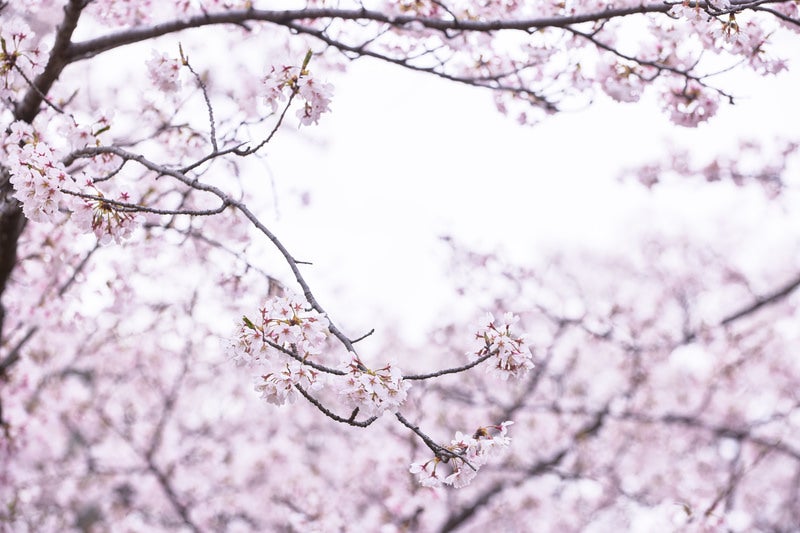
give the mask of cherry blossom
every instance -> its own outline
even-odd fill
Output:
[[[150,59],[146,63],[148,70],[148,74],[155,87],[160,91],[168,94],[177,92],[181,87],[181,81],[180,77],[182,64],[180,59],[172,58],[163,53],[159,53],[154,50]]]
[[[251,366],[267,358],[271,354],[277,355],[288,352],[294,353],[303,359],[322,353],[329,325],[325,316],[317,311],[308,307],[308,303],[295,295],[270,298],[260,310],[260,319],[256,324],[245,316],[239,325],[234,339],[228,344],[229,358],[238,364]]]
[[[297,112],[297,116],[302,125],[317,124],[321,114],[330,111],[329,106],[333,92],[333,86],[328,83],[316,81],[307,70],[307,65],[312,55],[307,54],[304,65],[299,67],[284,66],[278,69],[273,67],[264,79],[266,95],[266,100],[273,112],[277,112],[282,101],[293,98],[296,94],[305,102]]]
[[[718,100],[711,94],[709,90],[698,82],[691,80],[685,83],[679,82],[672,86],[668,98],[664,100],[663,107],[669,111],[672,122],[689,127],[693,127],[707,120],[716,113],[718,106]]]
[[[508,312],[503,315],[502,322],[496,321],[492,313],[487,313],[475,335],[477,348],[470,355],[476,358],[491,356],[491,364],[486,370],[505,380],[509,378],[519,379],[534,367],[530,350],[522,336],[518,336],[512,333],[511,329],[519,320],[518,316]]]
[[[255,377],[255,390],[261,394],[261,398],[272,404],[281,405],[287,402],[294,403],[300,395],[297,390],[296,386],[303,386],[310,390],[321,385],[317,380],[318,372],[297,361],[287,361],[281,365],[273,364],[274,370]]]
[[[130,237],[133,231],[141,222],[142,217],[131,211],[126,211],[123,206],[105,200],[104,195],[89,182],[86,189],[96,198],[82,200],[76,199],[73,203],[71,220],[81,230],[85,232],[93,232],[97,237],[100,243],[106,244],[112,241],[119,243]],[[123,192],[118,201],[124,204],[129,202],[129,195]]]
[[[348,370],[345,377],[346,383],[339,391],[351,405],[360,409],[368,416],[376,416],[388,411],[396,411],[406,399],[410,383],[405,381],[397,368],[389,364],[377,370],[366,368],[355,354],[351,353],[349,360],[342,365]]]
[[[437,487],[443,484],[459,488],[467,486],[475,477],[479,469],[486,464],[491,457],[499,454],[502,449],[510,445],[511,440],[507,435],[507,429],[514,422],[506,421],[499,425],[479,428],[472,436],[468,437],[460,432],[456,432],[455,437],[446,448],[447,452],[444,460],[438,456],[424,463],[413,463],[409,470],[411,474],[416,474],[421,485],[427,487]],[[443,474],[437,473],[437,469],[449,469],[450,473],[442,478]]]
[[[520,262],[472,243],[442,242],[453,263],[443,286],[452,285],[452,306],[424,324],[415,343],[379,313],[365,318],[346,291],[330,290],[322,258],[280,229],[308,226],[304,211],[272,190],[295,174],[272,176],[279,159],[291,159],[298,174],[313,168],[287,147],[296,141],[323,144],[324,114],[335,112],[333,93],[345,93],[350,63],[385,66],[475,89],[475,106],[493,104],[513,121],[533,126],[564,111],[577,118],[594,103],[661,107],[666,122],[682,127],[710,126],[733,103],[765,96],[749,93],[750,81],[781,83],[794,65],[800,21],[798,2],[578,0],[567,2],[429,0],[268,2],[264,0],[37,0],[0,3],[0,447],[0,531],[524,531],[534,524],[543,531],[791,531],[800,523],[797,490],[800,450],[797,269],[797,139],[744,141],[726,154],[702,127],[691,132],[692,150],[676,149],[630,172],[650,189],[638,197],[643,209],[606,251],[538,250],[534,261]],[[686,193],[732,203],[723,217],[689,228],[658,226],[660,201]],[[507,228],[502,205],[489,202],[473,215],[488,227]],[[311,228],[358,261],[349,240],[324,224]],[[444,160],[467,157],[493,168],[491,142],[485,151],[442,153]],[[368,89],[384,99],[387,80],[367,77]],[[375,112],[374,134],[399,127]],[[585,150],[568,138],[552,140],[582,158]],[[412,144],[398,144],[398,159],[417,160]],[[433,305],[434,294],[413,301],[418,310]],[[381,292],[371,279],[357,279],[367,290]],[[414,128],[426,128],[432,117],[418,116]],[[461,432],[487,420],[507,421]],[[470,319],[487,310],[476,331]]]
[[[13,17],[3,21],[3,25],[0,29],[0,95],[3,99],[17,97],[16,91],[22,90],[27,87],[26,77],[29,81],[43,69],[42,53],[38,45],[37,37],[25,21],[17,17]]]
[[[8,164],[11,175],[11,182],[15,190],[14,196],[22,203],[24,215],[33,221],[44,222],[52,221],[57,217],[59,205],[63,197],[60,189],[69,182],[69,177],[63,165],[55,159],[55,151],[43,142],[39,142],[29,138],[21,148],[10,146]]]

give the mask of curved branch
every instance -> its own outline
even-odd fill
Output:
[[[265,236],[278,250],[284,258],[301,288],[306,299],[315,310],[328,317],[330,331],[344,346],[350,352],[357,353],[352,342],[333,322],[328,314],[317,300],[299,269],[300,262],[296,260],[275,234],[271,232],[247,206],[244,202],[232,198],[219,188],[192,178],[177,170],[152,162],[142,155],[131,152],[115,146],[101,146],[99,147],[88,147],[72,153],[68,159],[73,160],[80,157],[90,157],[102,154],[113,154],[125,160],[135,161],[145,168],[161,175],[172,177],[191,188],[210,193],[218,197],[224,203],[235,208],[245,216],[255,228]]]
[[[264,337],[263,341],[271,347],[292,358],[305,365],[325,373],[342,376],[347,375],[347,372],[319,364],[302,357],[294,351],[286,348]]]
[[[328,417],[338,422],[358,427],[366,427],[372,424],[379,417],[375,416],[371,417],[363,421],[355,421],[354,419],[357,412],[355,412],[348,418],[341,417],[335,414],[324,406],[316,399],[307,392],[303,387],[298,384],[295,384],[295,388],[311,403],[319,410]]]

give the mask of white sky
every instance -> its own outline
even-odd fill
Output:
[[[735,107],[725,106],[711,123],[693,130],[673,128],[655,102],[626,105],[603,102],[583,111],[555,116],[534,127],[523,127],[496,112],[489,93],[370,61],[357,61],[343,78],[337,80],[331,115],[323,116],[319,126],[301,130],[299,135],[284,130],[269,148],[269,164],[275,184],[279,217],[272,227],[297,258],[314,262],[306,271],[320,300],[338,323],[367,329],[376,312],[400,322],[401,331],[414,336],[445,302],[448,292],[442,286],[446,249],[437,238],[445,233],[483,250],[500,249],[519,261],[542,256],[546,249],[582,246],[611,250],[628,241],[630,228],[644,223],[673,224],[713,235],[716,221],[734,212],[741,224],[763,219],[763,206],[758,197],[751,203],[718,187],[710,192],[691,184],[677,190],[659,189],[655,196],[636,184],[620,184],[616,179],[620,169],[666,156],[671,138],[708,154],[729,150],[741,136],[772,141],[778,134],[789,138],[800,122],[800,108],[795,104],[798,76],[736,82],[732,90],[742,97]],[[300,209],[300,191],[310,191],[309,208]]]

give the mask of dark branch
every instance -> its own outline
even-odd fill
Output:
[[[727,325],[735,321],[751,314],[768,305],[774,304],[788,296],[800,286],[800,275],[773,292],[757,299],[750,304],[736,312],[728,316],[721,321],[721,325]]]

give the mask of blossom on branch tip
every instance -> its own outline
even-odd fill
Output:
[[[273,67],[264,79],[266,90],[266,100],[273,112],[277,112],[281,102],[290,97],[299,96],[303,101],[303,106],[297,111],[297,115],[302,125],[309,125],[318,123],[321,114],[330,111],[329,106],[333,92],[333,87],[330,83],[321,82],[312,77],[305,67],[284,66],[279,69]]]
[[[460,432],[456,432],[455,436],[450,445],[445,447],[443,453],[424,463],[412,463],[409,469],[410,473],[417,475],[420,484],[427,487],[436,487],[444,485],[450,485],[457,489],[467,486],[476,476],[479,469],[488,462],[489,458],[495,456],[510,445],[511,439],[507,435],[508,428],[514,422],[506,421],[498,425],[479,427],[470,438]],[[450,469],[450,474],[443,478],[437,468],[442,464],[447,464]]]
[[[504,313],[502,321],[497,321],[491,313],[487,313],[480,325],[475,336],[477,344],[475,351],[467,354],[475,358],[490,356],[487,371],[495,374],[502,379],[508,379],[508,377],[519,378],[523,376],[534,367],[531,350],[526,343],[523,336],[514,334],[511,330],[512,326],[518,322],[519,317],[511,313]]]

